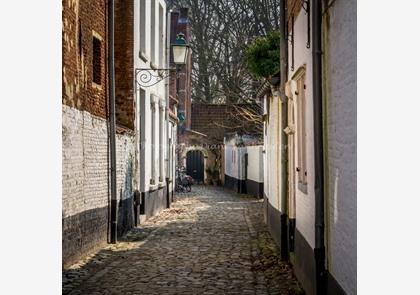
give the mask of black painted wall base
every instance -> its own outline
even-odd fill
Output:
[[[296,220],[294,219],[282,218],[281,212],[271,205],[266,195],[264,193],[264,216],[270,233],[284,256],[286,256],[284,250],[288,250],[290,252],[294,252],[294,268],[295,274],[304,289],[306,294],[316,294],[316,266],[315,255],[316,249],[313,249],[296,227]],[[326,284],[326,290],[324,293],[319,295],[329,294],[336,295],[344,295],[346,294],[342,288],[330,273],[326,271],[326,281],[323,283]],[[281,250],[282,232],[285,228],[281,221],[285,219],[287,223],[286,228],[287,231],[288,249]]]
[[[124,200],[119,200],[118,207],[117,236],[118,238],[122,236],[135,226],[134,207],[134,199],[135,198],[131,197]]]
[[[107,205],[106,207],[91,209],[62,219],[62,258],[63,266],[65,267],[75,262],[80,258],[100,245],[106,243],[108,238],[108,213],[109,209]]]
[[[267,220],[267,224],[269,231],[279,248],[281,247],[281,215],[280,211],[273,207],[271,203],[268,201],[268,197],[264,194],[264,201],[266,209]]]
[[[294,252],[295,231],[296,225],[296,219],[294,218],[288,218],[288,232],[289,246],[289,250],[290,252]]]
[[[143,192],[141,194],[141,200],[142,202],[140,208],[140,213],[141,215],[145,215],[146,219],[147,219],[159,213],[164,209],[167,207],[167,197],[166,195],[167,191],[166,186],[165,186],[153,191]]]
[[[247,194],[260,198],[263,198],[264,194],[264,183],[258,182],[248,179],[246,181],[246,188]]]
[[[264,184],[249,179],[245,180],[241,180],[230,176],[225,174],[225,181],[224,186],[235,191],[235,192],[252,195],[261,198],[263,197],[263,192]]]
[[[327,275],[327,294],[342,295],[346,295],[345,291],[342,288],[332,275],[328,272]]]
[[[299,231],[297,228],[295,231],[295,261],[294,268],[296,276],[307,294],[315,294],[316,286],[315,259],[314,250]]]

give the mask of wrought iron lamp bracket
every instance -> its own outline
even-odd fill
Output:
[[[169,77],[171,71],[176,71],[176,68],[166,68],[161,69],[157,68],[158,69],[150,68],[136,68],[135,71],[135,76],[136,88],[138,91],[141,87],[145,88],[153,86],[162,81],[168,77]]]

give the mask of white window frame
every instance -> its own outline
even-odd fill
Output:
[[[307,133],[306,98],[306,87],[305,83],[306,75],[306,71],[305,67],[300,67],[292,79],[296,82],[296,92],[295,92],[297,108],[296,132],[297,138],[297,165],[296,169],[298,177],[298,187],[302,192],[307,193]]]

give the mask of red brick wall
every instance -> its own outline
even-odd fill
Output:
[[[218,104],[199,104],[193,103],[191,109],[192,109],[191,124],[191,129],[207,135],[209,141],[213,143],[221,143],[226,132],[241,132],[256,135],[263,135],[255,132],[257,123],[246,121],[243,117],[239,116],[237,108],[247,109],[253,109],[255,106],[248,104],[237,104],[235,109],[234,105]],[[262,120],[259,124],[262,126]]]
[[[179,94],[177,98],[176,91],[176,75],[175,71],[171,72],[170,79],[170,96],[171,96],[177,99],[178,107],[178,112],[184,112],[185,116],[185,120],[184,124],[185,128],[191,128],[191,79],[192,63],[191,54],[189,54],[186,65],[180,66],[179,73]],[[171,43],[175,42],[178,33],[183,33],[185,36],[187,42],[189,42],[190,30],[189,23],[185,21],[188,16],[188,9],[181,8],[181,13],[176,12],[171,13],[171,37]],[[175,102],[177,101],[172,101],[172,106]],[[176,65],[171,64],[172,68]]]
[[[223,137],[226,130],[222,127],[229,125],[228,121],[230,108],[226,105],[210,104],[192,104],[191,129],[206,134],[211,141],[219,142],[223,142]]]
[[[107,113],[107,56],[107,40],[106,19],[107,15],[106,0],[90,0],[68,1],[63,0],[62,5],[63,9],[62,14],[63,23],[62,40],[62,46],[63,50],[62,55],[63,80],[62,87],[62,103],[78,109],[87,111],[94,115],[105,118]],[[93,30],[98,34],[102,40],[101,49],[101,75],[102,81],[100,86],[95,86],[92,81],[93,77]]]
[[[134,0],[117,0],[115,3],[115,76],[116,106],[116,114],[117,124],[127,127],[134,130],[135,108],[133,80],[134,80],[134,37],[133,33],[134,27]]]

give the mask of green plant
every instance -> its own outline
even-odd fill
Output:
[[[271,77],[275,74],[279,72],[280,68],[280,35],[278,31],[273,31],[265,36],[261,36],[256,38],[253,43],[248,46],[245,53],[247,66],[252,75],[258,78],[265,78],[267,79]]]

